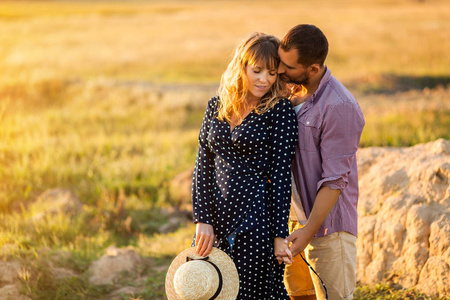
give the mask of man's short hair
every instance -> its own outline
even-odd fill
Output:
[[[328,43],[327,39],[321,30],[314,25],[306,24],[301,24],[292,28],[283,38],[280,45],[281,49],[287,52],[293,49],[297,50],[298,56],[298,63],[306,67],[316,63],[323,66],[328,53]]]

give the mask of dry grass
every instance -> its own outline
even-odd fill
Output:
[[[450,101],[450,87],[444,88],[441,86],[433,89],[426,88],[422,90],[412,90],[390,94],[384,94],[376,95],[372,94],[359,96],[358,100],[364,113],[366,124],[363,131],[360,144],[362,147],[375,146],[409,146],[442,138],[450,139]]]
[[[143,2],[100,2],[93,4],[86,2],[3,2],[0,21],[0,67],[3,71],[0,77],[0,83],[35,82],[51,78],[80,79],[99,77],[130,79],[143,79],[155,82],[196,82],[201,81],[216,82],[228,61],[232,50],[238,41],[254,31],[268,32],[280,37],[291,27],[299,23],[316,23],[328,36],[331,46],[328,64],[339,78],[350,80],[386,73],[420,76],[447,76],[450,68],[450,59],[446,52],[450,47],[450,8],[445,1],[423,1],[402,0],[397,2],[375,1],[322,1],[318,3],[307,1],[259,1],[257,6],[251,1],[165,1]]]

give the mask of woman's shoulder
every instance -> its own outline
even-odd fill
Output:
[[[292,104],[290,100],[289,99],[284,97],[280,97],[277,103],[275,104],[277,105],[288,106],[292,108]]]
[[[219,102],[219,96],[214,96],[208,100],[207,109],[209,111],[213,111],[213,112],[217,111]]]
[[[289,113],[293,111],[293,106],[290,100],[286,98],[282,97],[283,98],[280,98],[274,106],[273,109],[274,112],[279,112],[277,113],[285,112]]]
[[[218,105],[220,100],[219,96],[218,95],[213,97],[208,100],[208,107],[213,108],[217,108]]]

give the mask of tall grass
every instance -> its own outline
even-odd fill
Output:
[[[21,95],[16,101],[5,102],[0,130],[1,196],[0,246],[2,259],[21,259],[29,275],[23,279],[24,292],[38,299],[97,299],[112,292],[112,286],[96,287],[89,284],[87,270],[90,262],[99,257],[109,245],[134,245],[143,255],[153,257],[155,263],[147,270],[144,290],[135,296],[144,299],[164,299],[164,277],[171,259],[190,244],[194,230],[192,224],[171,235],[154,235],[167,218],[160,209],[180,205],[170,195],[170,180],[177,174],[193,166],[197,144],[196,139],[206,101],[216,88],[209,86],[154,88],[139,84],[123,86],[98,82],[89,82],[85,84],[69,84],[53,83],[59,88],[48,88],[49,83]],[[405,146],[442,137],[449,139],[449,101],[450,89],[435,88],[425,95],[422,91],[401,92],[392,95],[366,94],[358,96],[367,122],[361,142],[362,146]],[[62,215],[31,221],[35,213],[30,205],[43,190],[56,187],[68,188],[80,197],[85,205],[84,212],[72,218]],[[364,288],[356,293],[363,299],[391,291],[391,300],[405,292],[382,287],[384,290]],[[78,276],[60,279],[56,279],[48,262],[77,272]],[[49,254],[62,252],[70,253],[62,259]]]
[[[156,207],[178,205],[170,200],[169,182],[175,175],[191,167],[195,160],[198,133],[204,109],[208,98],[215,94],[215,86],[187,86],[153,87],[139,83],[123,86],[102,82],[75,83],[48,82],[34,87],[32,91],[22,91],[15,101],[4,102],[0,131],[1,193],[0,212],[10,212],[47,189],[55,187],[71,188],[86,204],[95,204],[101,196],[104,190],[116,192],[121,189],[128,195],[135,195]],[[449,138],[450,108],[448,89],[436,88],[425,94],[421,92],[401,92],[391,96],[368,94],[358,96],[367,122],[361,141],[361,146],[407,146],[440,138]],[[5,93],[15,93],[5,89]]]
[[[191,97],[182,91],[173,95],[139,87],[89,86],[73,86],[67,85],[61,87],[60,91],[53,91],[56,102],[46,102],[48,93],[45,89],[35,91],[34,95],[24,94],[22,98],[8,103],[2,120],[0,150],[0,160],[2,164],[2,203],[1,210],[8,211],[8,204],[20,199],[32,198],[44,190],[56,186],[65,187],[73,190],[87,203],[95,203],[103,188],[114,190],[124,189],[127,194],[134,193],[149,201],[154,202],[159,198],[164,202],[164,192],[158,193],[169,179],[192,164],[196,149],[196,138],[204,107],[203,103],[195,104],[203,107],[193,107],[187,100],[178,101],[177,97]]]
[[[441,86],[434,89],[427,88],[418,91],[412,90],[405,92],[399,92],[388,96],[384,95],[379,95],[361,96],[360,101],[365,116],[366,124],[362,134],[360,146],[364,147],[373,146],[411,146],[419,143],[423,143],[441,138],[450,139],[450,88],[445,89]]]

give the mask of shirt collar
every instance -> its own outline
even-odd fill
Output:
[[[329,68],[325,65],[325,72],[321,80],[317,89],[310,98],[313,102],[317,94],[320,94],[327,84],[331,78],[331,72]]]

